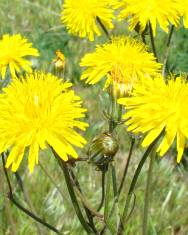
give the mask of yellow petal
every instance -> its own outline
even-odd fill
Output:
[[[182,157],[184,151],[185,143],[185,138],[183,134],[182,135],[181,131],[178,131],[177,134],[177,151],[178,153],[177,158],[177,162],[179,163]]]
[[[29,149],[28,164],[30,173],[32,173],[34,169],[35,164],[38,164],[38,158],[39,150],[39,146],[37,142],[33,142],[35,143],[32,143]]]

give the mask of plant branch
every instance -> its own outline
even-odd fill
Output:
[[[149,24],[149,32],[151,44],[152,50],[157,62],[158,62],[158,59],[155,45],[153,33],[152,27],[150,21]]]
[[[104,203],[105,193],[105,181],[106,171],[104,171],[106,170],[102,171],[102,192],[101,201],[98,207],[97,211],[101,211],[100,210],[102,207]]]
[[[37,213],[31,201],[28,193],[25,187],[24,186],[22,179],[19,173],[17,172],[19,171],[15,172],[15,174],[17,181],[24,196],[24,198],[29,207],[34,213],[34,214],[38,214]],[[41,226],[39,226],[39,225],[36,221],[36,227],[38,231],[38,234],[40,234],[38,235],[43,234],[43,232]]]
[[[123,174],[123,177],[122,177],[120,185],[118,191],[119,196],[121,192],[123,187],[124,181],[125,181],[129,166],[130,161],[132,154],[135,142],[135,140],[133,137],[131,140],[131,144],[127,160]]]
[[[102,29],[109,40],[111,40],[111,38],[108,31],[104,25],[99,17],[97,15],[96,19],[98,23]]]
[[[141,171],[148,156],[153,149],[156,143],[157,143],[163,132],[163,130],[160,135],[151,143],[143,155],[140,162],[139,163],[132,180],[128,193],[124,208],[123,214],[122,217],[122,223],[119,224],[119,226],[117,235],[121,235],[124,228],[124,226],[126,222],[129,209],[129,205],[131,200],[132,195],[134,192],[135,187],[139,176]]]
[[[163,67],[162,71],[162,75],[165,76],[167,64],[169,52],[171,41],[175,26],[173,25],[172,24],[170,31],[167,42],[166,47],[166,49],[164,55]]]
[[[6,179],[9,189],[8,197],[11,202],[19,209],[27,215],[36,221],[40,223],[49,229],[58,234],[62,234],[61,232],[56,229],[56,228],[51,225],[47,223],[43,220],[25,208],[15,200],[13,193],[12,187],[10,181],[7,170],[5,166],[5,157],[3,152],[2,154],[3,168]]]
[[[71,200],[73,205],[78,218],[85,231],[88,233],[86,234],[91,234],[93,233],[89,225],[85,219],[83,215],[77,200],[73,187],[70,176],[70,174],[67,167],[66,163],[61,160],[59,156],[57,154],[52,147],[52,150],[64,174],[65,179]]]

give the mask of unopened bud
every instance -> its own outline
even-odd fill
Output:
[[[95,138],[92,142],[88,152],[90,161],[91,162],[98,167],[98,169],[102,170],[109,162],[113,160],[113,158],[117,152],[119,147],[117,140],[113,137],[111,133],[104,133],[99,136]]]

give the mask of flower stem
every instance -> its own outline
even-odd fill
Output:
[[[142,235],[145,235],[149,233],[147,233],[148,227],[147,228],[148,223],[148,214],[149,206],[151,191],[152,174],[154,163],[155,158],[155,154],[156,153],[152,152],[150,158],[149,168],[148,171],[146,187],[144,203],[144,207],[143,220]]]
[[[135,187],[139,176],[143,166],[147,158],[150,153],[161,136],[161,134],[164,132],[162,131],[160,135],[151,143],[143,155],[140,162],[139,163],[132,180],[128,193],[124,208],[123,214],[121,219],[122,219],[121,223],[119,225],[118,231],[117,235],[121,235],[123,230],[124,230],[124,226],[126,222],[128,213],[129,213],[129,206],[132,196],[132,195],[134,192]]]
[[[101,181],[103,182],[101,182],[102,188],[102,192],[101,201],[98,207],[97,211],[100,211],[104,203],[105,193],[105,180],[106,172],[104,169],[102,172],[102,177]]]
[[[93,221],[93,217],[95,216],[101,220],[103,220],[103,215],[99,213],[91,206],[89,201],[87,200],[83,194],[79,183],[77,179],[72,170],[73,169],[69,169],[73,184],[73,186],[75,190],[75,191],[79,197],[83,204],[87,215],[88,215],[88,218],[92,225],[94,226]]]
[[[115,234],[115,230],[113,225],[109,220],[109,213],[110,199],[111,179],[111,163],[108,164],[110,164],[107,172],[106,183],[105,201],[104,208],[104,217],[106,225],[106,226],[110,231],[113,234]],[[104,231],[101,231],[101,233],[102,235]]]
[[[53,149],[52,149],[55,156],[58,161],[59,164],[64,174],[65,179],[69,193],[70,197],[76,213],[79,220],[83,227],[87,233],[87,234],[91,234],[93,233],[90,227],[87,222],[83,216],[82,212],[79,205],[74,191],[70,176],[70,174],[67,167],[66,163],[63,162]]]
[[[118,201],[119,203],[119,198],[117,184],[116,169],[114,165],[114,163],[113,161],[111,165],[112,171],[112,183],[113,187],[114,201],[114,205],[116,212],[117,224],[116,226],[118,227],[120,215],[119,210],[119,206]]]
[[[8,173],[5,166],[5,157],[3,152],[2,154],[3,168],[8,185],[9,189],[8,197],[11,202],[19,209],[30,217],[36,221],[40,223],[49,229],[58,234],[62,234],[61,232],[56,229],[56,228],[51,225],[47,223],[43,220],[25,208],[20,204],[17,201],[14,197],[12,188],[8,174]]]
[[[106,185],[105,198],[104,213],[105,223],[108,219],[109,209],[110,193],[111,178],[110,174],[110,170],[109,168],[107,172]]]
[[[125,181],[128,170],[129,165],[133,150],[134,144],[135,144],[135,140],[133,137],[131,140],[131,144],[127,160],[124,171],[122,179],[118,190],[118,192],[119,196],[121,192],[123,187],[124,181]]]
[[[174,30],[175,26],[174,28],[174,25],[172,25],[170,31],[166,46],[166,49],[164,55],[164,60],[163,64],[162,75],[165,76],[167,65],[168,58],[170,46],[172,37]]]
[[[157,62],[158,62],[158,59],[155,45],[153,33],[151,24],[149,21],[149,31],[151,44],[152,50]]]
[[[111,38],[108,31],[98,16],[97,15],[96,19],[102,29],[109,40],[111,40]]]
[[[89,223],[90,226],[95,234],[98,234],[97,230],[95,226],[93,218],[96,217],[101,223],[101,220],[104,224],[104,216],[98,212],[91,206],[89,202],[84,196],[81,189],[79,182],[75,176],[73,171],[71,170],[73,169],[69,169],[70,175],[72,179],[74,189],[76,193],[80,199],[84,207]]]

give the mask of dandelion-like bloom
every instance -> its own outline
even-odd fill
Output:
[[[165,32],[168,32],[168,28],[169,24],[170,23],[176,26],[178,26],[179,22],[180,12],[179,13],[180,4],[181,4],[179,0],[145,0],[141,1],[135,0],[122,0],[119,2],[117,2],[116,7],[121,9],[119,17],[120,20],[125,19],[129,17],[130,29],[131,30],[133,30],[137,25],[137,23],[140,27],[140,32],[144,31],[148,22],[150,22],[154,34],[155,36],[156,30],[156,26],[158,22],[160,26]]]
[[[12,171],[16,171],[18,168],[24,156],[24,152],[28,149],[28,166],[31,173],[38,162],[39,149],[45,149],[48,145],[52,147],[57,154],[66,162],[68,159],[68,155],[69,155],[76,159],[78,156],[72,145],[82,147],[86,142],[84,138],[73,129],[78,128],[84,131],[87,125],[85,122],[79,121],[79,118],[84,117],[85,109],[81,107],[82,103],[79,97],[75,95],[73,90],[68,89],[73,84],[64,82],[51,74],[47,74],[40,72],[35,72],[24,76],[19,79],[15,79],[4,89],[2,94],[0,94],[0,153],[10,148],[10,153],[7,160],[6,165],[7,168],[12,166]]]
[[[67,27],[70,33],[77,35],[82,38],[84,37],[88,37],[90,41],[94,41],[94,36],[95,34],[99,36],[101,35],[101,31],[100,26],[97,21],[97,17],[99,18],[101,22],[107,29],[111,29],[113,28],[112,19],[114,18],[113,11],[110,7],[111,1],[112,0],[65,0],[64,7],[64,9],[62,13],[62,20],[65,24]]]
[[[142,143],[143,147],[149,146],[159,135],[165,129],[165,134],[158,147],[157,152],[162,156],[165,154],[173,143],[175,138],[177,142],[177,162],[179,163],[182,157],[185,145],[185,141],[188,136],[188,112],[187,108],[188,98],[188,84],[185,79],[185,78],[181,76],[176,78],[170,77],[166,83],[162,77],[160,77],[153,79],[142,80],[137,83],[134,87],[131,97],[122,98],[118,100],[119,103],[124,105],[127,111],[124,115],[124,117],[127,121],[126,120],[126,125],[128,125],[128,131],[132,131],[134,133],[142,133],[146,135]]]
[[[148,53],[145,45],[141,42],[137,40],[121,36],[123,37],[113,37],[112,42],[101,45],[103,46],[98,45],[95,52],[86,54],[82,59],[80,65],[86,68],[81,77],[81,79],[86,79],[86,83],[94,84],[100,81],[103,77],[107,77],[105,88],[112,84],[118,89],[122,87],[125,92],[131,90],[134,83],[137,79],[144,76],[146,77],[150,77],[154,75],[160,71],[161,65],[157,63],[155,58],[152,53]]]
[[[25,57],[30,56],[39,56],[39,53],[37,49],[32,48],[32,43],[29,43],[27,39],[23,37],[19,34],[16,34],[11,36],[7,34],[5,34],[0,41],[0,72],[2,76],[3,80],[5,77],[7,68],[9,65],[10,72],[12,77],[16,77],[16,72],[20,72],[21,68],[27,72],[31,72],[31,62],[26,59],[25,58]]]

